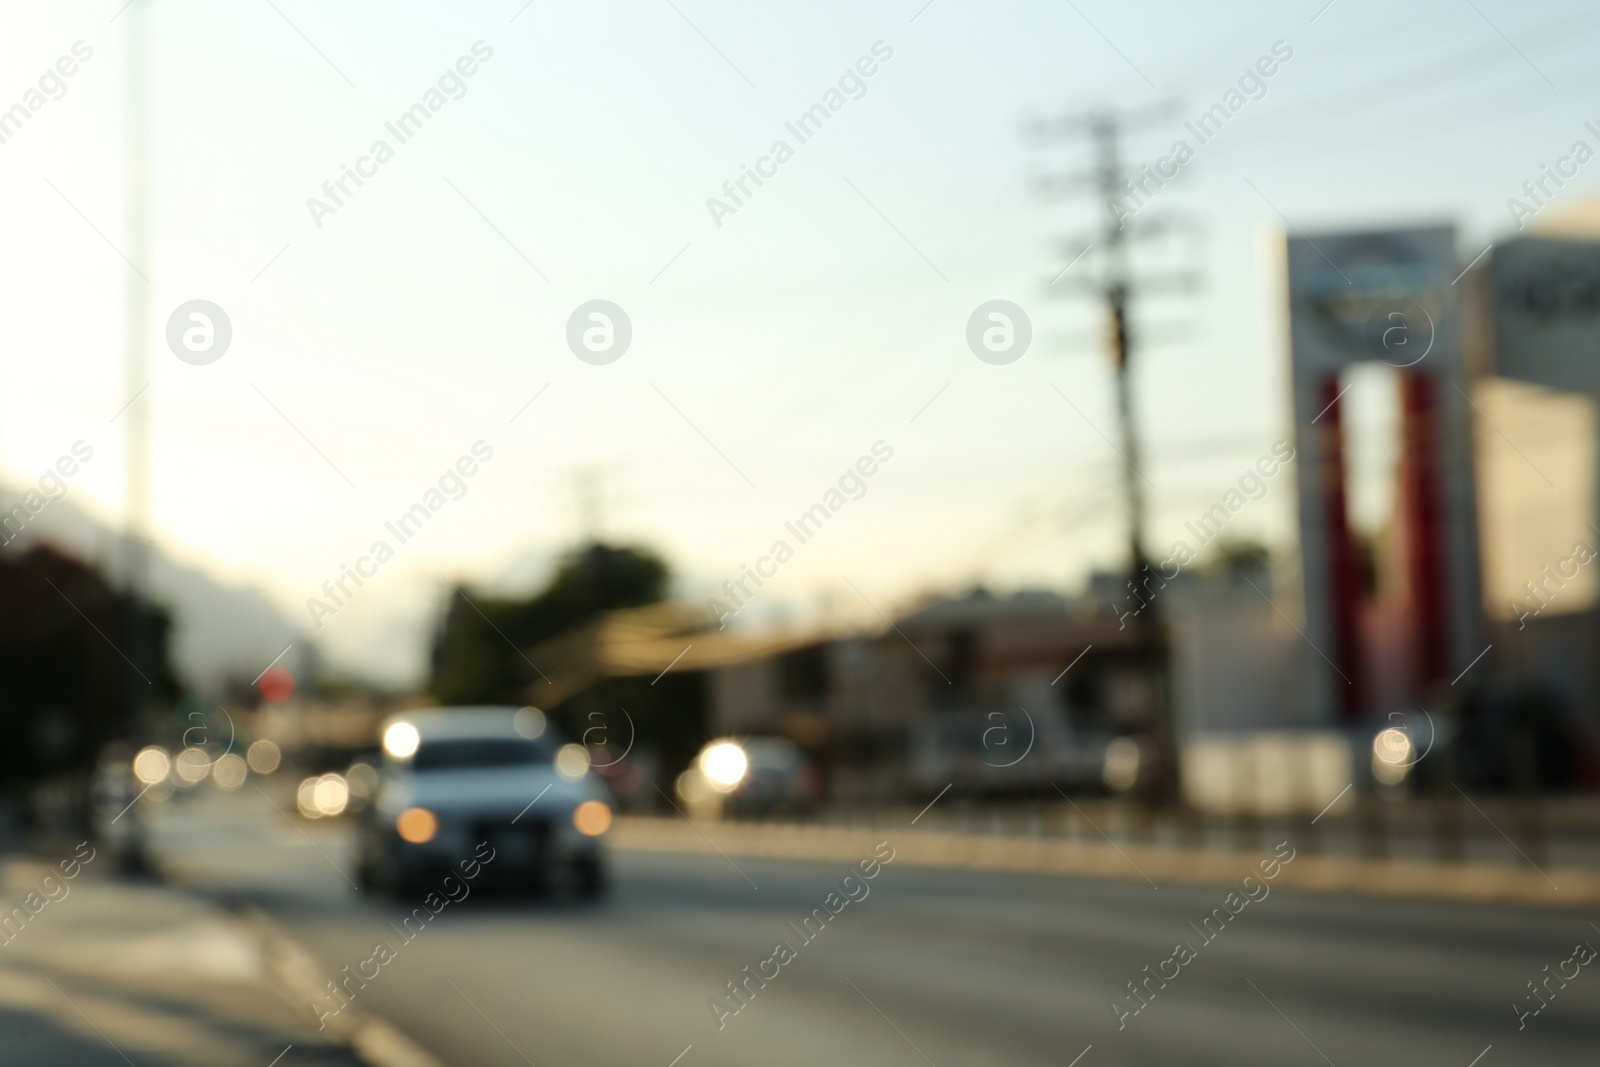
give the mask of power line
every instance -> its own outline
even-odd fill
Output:
[[[1498,37],[1480,44],[1449,52],[1428,63],[1418,65],[1413,57],[1403,57],[1400,65],[1375,77],[1354,78],[1308,100],[1287,100],[1283,114],[1268,116],[1228,138],[1230,144],[1240,140],[1250,142],[1269,138],[1276,141],[1288,133],[1321,133],[1317,118],[1345,118],[1375,106],[1393,109],[1401,92],[1420,88],[1431,91],[1441,88],[1441,83],[1464,78],[1482,78],[1488,65],[1504,67],[1500,74],[1526,70],[1519,59]],[[1593,26],[1595,15],[1586,12],[1542,26],[1533,36],[1536,41],[1553,40],[1557,46],[1577,45],[1587,40],[1575,31]],[[1506,99],[1506,86],[1489,85],[1466,97],[1456,92],[1437,101],[1437,106],[1460,109],[1463,101],[1486,95],[1499,102]]]

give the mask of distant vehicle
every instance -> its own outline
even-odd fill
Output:
[[[718,738],[704,746],[691,767],[678,780],[678,791],[693,813],[712,817],[741,812],[748,813],[793,812],[809,810],[816,802],[820,785],[815,767],[797,744],[782,737]]]
[[[910,767],[913,786],[918,793],[931,795],[951,786],[956,793],[995,795],[1014,792],[1048,790],[1057,785],[1065,790],[1105,789],[1106,781],[1108,750],[1113,737],[1104,733],[1071,730],[1055,716],[1031,716],[1014,709],[1007,711],[974,711],[943,714],[915,726],[910,735]]]
[[[434,883],[478,859],[491,880],[541,890],[564,883],[582,897],[596,897],[605,891],[606,870],[601,838],[613,821],[605,787],[589,773],[587,752],[580,745],[563,745],[555,727],[534,708],[449,708],[401,713],[384,722],[384,752],[372,801],[360,810],[359,878],[364,887],[410,895],[438,887]]]

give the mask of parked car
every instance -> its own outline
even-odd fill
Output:
[[[955,712],[932,717],[913,728],[910,737],[910,763],[913,788],[920,795],[933,795],[950,785],[957,793],[995,795],[1046,790],[1057,787],[1067,790],[1097,790],[1106,786],[1107,761],[1112,737],[1104,732],[1073,730],[1056,715],[1042,714],[1035,716],[1014,708]]]
[[[361,828],[358,871],[363,886],[408,895],[436,887],[432,884],[476,858],[491,881],[539,890],[565,884],[581,896],[594,897],[605,891],[606,872],[602,840],[613,816],[606,789],[588,770],[588,757],[581,745],[566,744],[541,712],[532,708],[445,708],[402,713],[385,721],[379,779],[372,800],[356,815]]]
[[[713,817],[736,813],[796,812],[809,810],[816,802],[820,786],[817,771],[798,744],[782,737],[757,737],[744,739],[720,738],[705,744],[692,766],[678,779],[678,791],[693,815]]]

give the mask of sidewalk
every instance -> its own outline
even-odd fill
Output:
[[[103,848],[67,878],[56,863],[10,856],[0,862],[0,1005],[0,1060],[9,1065],[64,1067],[178,1067],[295,1067],[309,1063],[350,1067],[378,1062],[352,1052],[348,1035],[319,1034],[308,1011],[296,1007],[281,993],[250,927],[197,898],[161,884],[118,881],[113,874],[114,857]]]

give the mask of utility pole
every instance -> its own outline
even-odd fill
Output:
[[[1109,111],[1094,111],[1041,125],[1037,132],[1047,138],[1088,137],[1095,155],[1093,170],[1044,182],[1045,192],[1070,194],[1090,190],[1105,210],[1102,226],[1079,240],[1068,255],[1088,259],[1091,265],[1068,280],[1067,290],[1099,299],[1104,306],[1107,344],[1113,365],[1127,523],[1129,594],[1141,606],[1132,619],[1138,670],[1148,677],[1154,705],[1147,755],[1153,765],[1142,787],[1151,800],[1168,803],[1178,797],[1177,739],[1167,678],[1168,646],[1157,596],[1150,596],[1151,571],[1145,549],[1145,486],[1149,484],[1141,466],[1140,440],[1134,417],[1131,377],[1137,335],[1130,322],[1135,293],[1195,287],[1198,279],[1195,273],[1135,274],[1130,241],[1158,236],[1174,228],[1175,216],[1169,214],[1135,221],[1127,208],[1131,196],[1142,203],[1146,195],[1134,192],[1133,179],[1143,177],[1149,190],[1148,168],[1132,176],[1122,163],[1120,139],[1124,128],[1169,116],[1173,108],[1162,106],[1122,116]],[[1070,266],[1050,284],[1055,285],[1071,270]]]
[[[1139,464],[1139,441],[1133,418],[1130,378],[1130,336],[1129,323],[1130,273],[1128,260],[1127,227],[1110,206],[1121,197],[1123,181],[1118,142],[1118,126],[1114,116],[1103,114],[1092,116],[1089,126],[1097,154],[1097,185],[1107,207],[1103,238],[1101,290],[1106,304],[1109,343],[1115,374],[1117,407],[1124,464],[1124,490],[1127,503],[1130,573],[1136,586],[1147,564],[1143,548],[1145,511]]]

